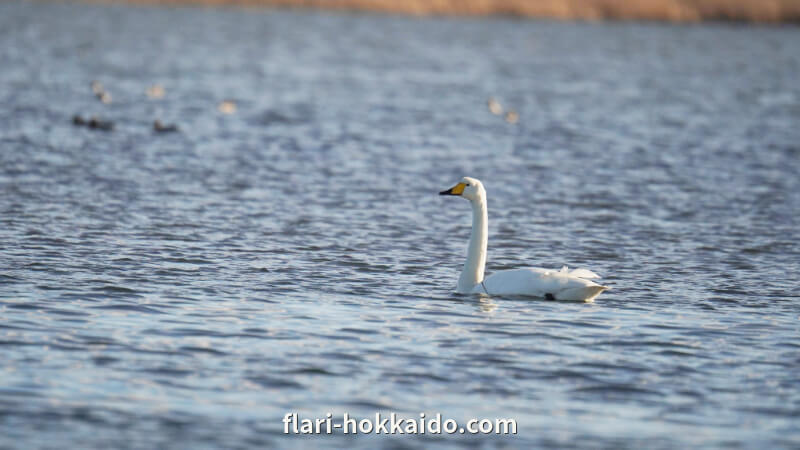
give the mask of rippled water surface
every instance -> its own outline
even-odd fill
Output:
[[[584,24],[496,19],[419,19],[375,15],[287,11],[43,4],[11,1],[0,6],[0,447],[244,447],[330,444],[347,447],[448,445],[682,448],[697,446],[768,448],[800,446],[800,301],[798,297],[800,181],[800,29],[714,25]],[[465,175],[481,178],[489,192],[489,271],[526,266],[591,268],[612,288],[592,304],[513,298],[460,296],[453,293],[470,229],[468,203],[436,195]],[[457,419],[508,417],[518,419],[517,436],[327,436],[310,439],[284,435],[281,419],[290,410],[312,419],[330,413],[367,417],[379,411],[415,417],[421,412]],[[485,105],[491,95],[520,114],[516,125],[490,113]],[[114,120],[113,132],[72,125],[73,114]],[[91,93],[90,81],[101,81],[114,100],[104,105]],[[153,120],[178,124],[179,133],[153,133]],[[166,89],[163,99],[149,99],[144,91],[156,82]],[[236,102],[233,115],[217,110],[223,99]]]

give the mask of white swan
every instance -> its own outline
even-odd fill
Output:
[[[457,293],[483,293],[489,295],[527,295],[559,300],[585,301],[590,302],[608,288],[591,281],[600,276],[586,269],[568,270],[566,265],[559,270],[550,270],[538,268],[531,268],[508,270],[497,272],[484,279],[484,271],[487,253],[488,235],[488,222],[486,192],[481,182],[475,178],[465,177],[457,185],[450,189],[440,192],[440,195],[453,195],[460,196],[470,201],[473,213],[472,227],[466,261],[457,285]]]

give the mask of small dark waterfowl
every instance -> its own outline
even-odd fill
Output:
[[[114,126],[113,122],[108,120],[104,120],[93,116],[86,122],[86,126],[91,129],[95,129],[105,131],[109,131],[113,130]]]
[[[76,114],[72,118],[72,123],[76,126],[84,126],[91,129],[95,129],[105,131],[109,131],[113,130],[114,126],[113,122],[109,120],[104,120],[99,118],[95,116],[86,119],[81,116]]]
[[[179,131],[177,125],[171,124],[167,125],[163,124],[160,120],[155,120],[153,126],[154,131],[158,133],[168,133],[175,132]]]

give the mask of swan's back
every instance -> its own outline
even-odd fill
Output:
[[[592,275],[597,276],[591,272],[580,269],[570,272],[565,270],[557,271],[538,268],[525,268],[497,272],[486,278],[483,283],[476,286],[475,292],[482,292],[486,291],[491,295],[525,295],[558,300],[591,301],[607,288],[585,278]]]

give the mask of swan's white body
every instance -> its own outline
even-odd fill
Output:
[[[457,293],[481,293],[489,295],[526,295],[558,300],[591,301],[608,288],[589,280],[600,277],[595,273],[585,269],[568,270],[566,266],[559,270],[550,270],[538,268],[529,268],[500,271],[484,278],[484,274],[488,243],[488,216],[485,190],[480,180],[466,177],[452,189],[439,193],[443,195],[459,195],[470,201],[472,208],[472,228],[467,255],[467,259],[458,281]]]

